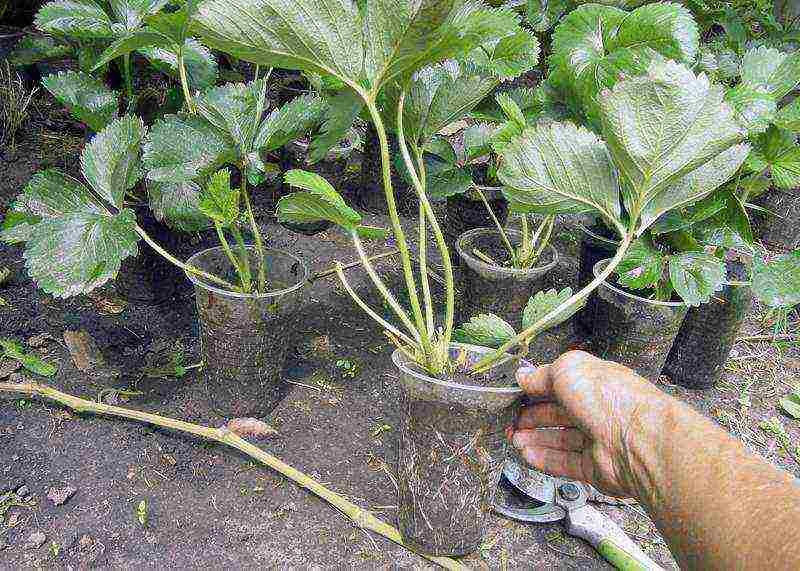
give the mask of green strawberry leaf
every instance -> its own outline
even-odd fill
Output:
[[[152,128],[143,148],[143,160],[148,181],[182,183],[204,176],[210,175],[223,165],[235,162],[239,155],[235,145],[229,136],[216,128],[200,116],[179,114],[181,115],[168,115],[157,121]]]
[[[567,287],[559,291],[553,289],[538,292],[530,298],[523,312],[522,321],[522,328],[526,329],[537,322],[570,298],[573,292],[571,288]],[[558,325],[566,321],[585,306],[585,301],[581,301],[583,302],[572,305],[543,324],[542,331]]]
[[[734,109],[738,120],[745,127],[750,134],[764,132],[774,120],[777,112],[777,102],[764,87],[759,87],[742,84],[729,89],[726,93],[725,99]]]
[[[217,81],[219,74],[218,64],[214,55],[208,49],[193,38],[185,38],[183,46],[183,52],[188,84],[192,90],[204,90],[214,86]],[[167,46],[152,46],[139,48],[138,51],[143,55],[159,70],[178,79],[180,75],[178,63],[177,45],[171,44]]]
[[[178,47],[173,39],[154,29],[148,28],[141,28],[123,36],[116,40],[108,47],[104,51],[97,60],[92,70],[93,72],[114,60],[118,58],[144,48],[161,48]]]
[[[76,119],[87,124],[92,131],[98,132],[105,128],[115,117],[117,113],[119,102],[118,94],[106,87],[103,83],[85,73],[71,71],[67,71],[50,75],[42,79],[42,84],[61,104],[65,106]]]
[[[794,53],[788,54],[773,48],[762,46],[749,50],[744,56],[741,63],[741,84],[764,89],[775,101],[779,101],[800,83],[800,53]]]
[[[36,28],[43,32],[56,36],[73,38],[78,40],[101,39],[111,39],[117,36],[117,32],[110,18],[98,4],[91,0],[56,0],[43,5],[36,15],[35,20]]]
[[[621,286],[632,289],[647,289],[655,287],[661,279],[666,259],[664,255],[654,247],[648,239],[640,238],[632,243],[623,260],[617,268],[617,281]]]
[[[316,95],[307,94],[298,97],[288,102],[281,107],[270,112],[261,123],[253,144],[254,149],[268,152],[282,147],[288,143],[296,140],[312,131],[321,121],[327,106],[326,102]]]
[[[754,256],[753,263],[753,270],[752,289],[757,299],[769,307],[790,307],[800,303],[800,250],[778,256],[768,261],[759,255]]]
[[[181,182],[148,181],[147,188],[150,207],[156,219],[164,222],[172,228],[187,232],[199,232],[209,227],[210,223],[208,217],[201,212],[199,207],[201,191],[200,185],[196,181],[188,180]]]
[[[639,212],[663,192],[669,193],[675,186],[684,187],[680,180],[712,160],[723,161],[732,168],[745,150],[728,151],[745,137],[746,132],[736,121],[731,108],[724,101],[721,87],[711,84],[704,75],[696,76],[691,70],[674,62],[654,61],[646,75],[618,82],[612,91],[606,91],[600,101],[604,137],[621,175],[624,201],[628,212]],[[705,184],[699,185],[690,178],[685,191],[678,192],[682,200],[697,200],[708,190]],[[639,231],[656,219],[658,215],[646,217]],[[703,180],[716,181],[717,177],[712,173],[704,173]],[[697,185],[704,191],[695,195]],[[725,155],[726,150],[734,156]]]
[[[768,169],[774,184],[780,188],[793,189],[800,185],[800,148],[797,144],[795,134],[772,126],[767,132],[758,137],[754,143],[753,150],[748,157],[746,163],[747,168],[753,172],[759,173]]]
[[[669,271],[670,279],[674,289],[688,306],[698,306],[709,301],[714,293],[722,289],[727,273],[724,261],[709,254],[701,252],[688,252],[677,255],[671,256],[669,260]]]
[[[458,342],[467,343],[483,347],[492,348],[497,348],[514,337],[516,333],[513,327],[501,318],[493,314],[482,314],[471,317],[469,321],[463,324],[454,331],[453,339]]]
[[[785,129],[796,133],[800,133],[800,97],[795,97],[789,104],[781,108],[777,113],[774,122],[779,128]]]
[[[146,131],[141,119],[131,116],[126,116],[116,120],[97,134],[84,149],[81,156],[81,170],[86,180],[97,194],[116,208],[121,210],[126,191],[131,190],[141,177],[140,160],[140,150]]]
[[[522,136],[509,143],[501,152],[502,164],[497,174],[504,186],[503,193],[519,212],[563,213],[578,214],[598,211],[611,224],[617,228],[621,226],[620,191],[618,176],[605,143],[588,130],[569,123],[540,124],[526,129]],[[579,172],[592,173],[591,176],[573,176]]]
[[[306,190],[303,192],[295,192],[280,199],[277,206],[278,221],[296,224],[304,224],[322,221],[328,221],[338,225],[349,232],[357,231],[361,221],[361,217],[358,213],[348,206],[336,190],[323,178],[315,173],[299,170],[290,170],[284,174],[284,180],[288,185]]]
[[[223,226],[228,226],[233,223],[239,218],[240,210],[239,202],[240,196],[238,191],[230,187],[230,173],[226,168],[215,173],[200,196],[199,205],[199,210],[215,222]]]

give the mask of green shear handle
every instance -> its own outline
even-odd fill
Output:
[[[623,571],[663,571],[663,569],[651,559],[610,519],[589,505],[584,505],[567,511],[567,520],[569,533],[586,540],[611,564],[617,569]]]

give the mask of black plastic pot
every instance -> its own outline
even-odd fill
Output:
[[[302,303],[303,290],[309,276],[308,267],[302,260],[288,253],[275,250],[266,250],[264,260],[267,270],[269,292],[261,294],[244,294],[220,289],[193,275],[187,275],[194,285],[200,325],[200,338],[208,395],[213,409],[224,417],[262,417],[269,413],[288,392],[289,386],[281,382],[280,374],[288,351],[292,344],[289,340],[296,326],[294,322],[296,314]],[[188,264],[215,275],[234,281],[236,276],[221,246],[200,252],[189,259]],[[250,246],[251,268],[257,267],[255,249]]]
[[[444,219],[440,221],[445,239],[451,252],[458,238],[467,231],[479,228],[493,227],[494,223],[484,204],[472,190],[465,194],[452,196],[446,199],[446,206],[444,210]],[[479,187],[483,193],[501,224],[505,225],[508,218],[508,205],[499,187]],[[461,261],[456,257],[454,261],[457,266]]]
[[[140,243],[138,256],[123,261],[115,281],[115,286],[118,293],[130,302],[148,304],[160,303],[172,297],[175,292],[176,286],[183,278],[181,270],[169,262],[144,243]],[[156,220],[147,206],[136,207],[138,223],[156,242],[170,252],[176,252],[180,243],[180,236],[163,223]]]
[[[629,367],[645,378],[656,381],[661,373],[670,350],[686,315],[688,308],[683,302],[662,302],[642,298],[622,290],[606,281],[596,291],[594,332],[593,336],[594,348],[600,357],[614,361]],[[594,265],[594,274],[598,275],[610,261],[604,260]]]
[[[399,493],[398,508],[398,525],[405,544],[424,553],[441,556],[462,556],[476,551],[484,541],[490,523],[495,492],[507,452],[507,440],[503,430],[514,422],[522,393],[515,381],[516,360],[509,359],[484,375],[473,377],[475,385],[440,380],[427,375],[398,350],[392,356],[400,374],[400,423],[397,469]],[[456,359],[461,352],[472,365],[491,350],[469,345],[451,344],[451,358]]]
[[[772,188],[752,201],[753,203],[770,211],[770,213],[755,212],[754,217],[754,225],[758,239],[771,249],[780,252],[788,252],[800,248],[800,206],[800,189],[788,191]]]
[[[550,287],[549,274],[558,264],[558,253],[552,246],[548,246],[541,258],[538,266],[527,270],[501,267],[484,262],[473,254],[474,247],[485,253],[501,247],[499,232],[491,228],[479,228],[464,233],[457,241],[455,247],[461,262],[461,303],[459,309],[459,322],[467,322],[472,316],[484,313],[492,313],[500,317],[519,330],[524,310],[531,296]],[[539,334],[530,345],[529,353],[532,359],[541,363],[551,362],[567,349],[574,329],[573,319]],[[519,244],[520,234],[510,229],[505,231],[513,245]]]
[[[667,359],[664,370],[674,383],[690,388],[699,389],[711,388],[718,382],[722,375],[725,363],[734,345],[743,321],[752,305],[753,295],[751,287],[743,285],[726,285],[722,291],[714,294],[710,302],[690,309],[680,329]],[[747,269],[741,262],[728,262],[728,280],[733,281],[746,281],[748,277]]]
[[[580,233],[579,265],[578,272],[578,287],[582,288],[590,283],[594,277],[593,268],[599,261],[611,258],[617,249],[619,242],[599,234],[579,223],[576,225]],[[587,300],[584,309],[579,312],[576,317],[577,324],[583,334],[587,336],[591,336],[594,326],[596,315],[596,293],[592,293]]]

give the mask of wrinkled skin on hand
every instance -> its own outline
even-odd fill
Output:
[[[532,466],[550,474],[589,482],[610,495],[636,497],[652,518],[682,569],[722,570],[739,569],[800,569],[800,544],[795,540],[800,516],[800,488],[793,477],[750,452],[717,425],[621,365],[607,362],[580,351],[564,354],[551,365],[517,372],[518,382],[535,403],[523,409],[516,426],[508,430],[510,439]]]
[[[630,453],[632,432],[651,415],[664,415],[672,400],[647,381],[626,367],[612,362],[602,360],[582,351],[570,351],[551,364],[533,369],[520,368],[517,373],[517,380],[528,396],[539,402],[523,408],[516,426],[508,434],[514,445],[531,466],[550,474],[591,483],[608,494],[627,497],[635,495],[635,461]]]

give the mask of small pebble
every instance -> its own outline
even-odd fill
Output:
[[[28,538],[27,542],[23,545],[23,549],[30,550],[35,550],[41,547],[45,543],[46,539],[46,535],[41,531],[37,531],[32,533]]]
[[[17,496],[21,498],[27,497],[29,494],[29,489],[27,485],[21,485],[16,491]]]
[[[52,501],[55,506],[60,506],[64,504],[76,493],[77,489],[71,486],[67,486],[63,488],[52,488],[48,491],[47,498]]]

